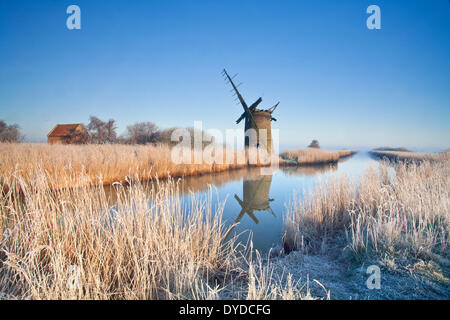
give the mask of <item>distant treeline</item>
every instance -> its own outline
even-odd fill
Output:
[[[87,128],[88,136],[85,143],[100,144],[108,143],[112,144],[116,143],[121,144],[164,144],[173,145],[178,143],[178,141],[171,141],[171,137],[174,130],[180,129],[177,127],[162,129],[152,122],[137,122],[127,126],[126,133],[118,137],[116,130],[117,130],[116,120],[110,119],[107,121],[103,121],[95,116],[90,116],[90,121],[85,127]],[[211,137],[204,130],[202,133],[204,140],[209,141]],[[191,132],[191,137],[193,136],[194,128],[185,128]]]
[[[0,142],[21,142],[24,140],[24,136],[21,134],[19,125],[15,124],[9,125],[4,121],[0,119]]]
[[[161,129],[155,124],[151,122],[137,122],[127,126],[125,134],[119,136],[117,133],[117,125],[115,120],[111,119],[104,121],[95,116],[90,116],[88,124],[84,124],[87,132],[82,132],[72,131],[71,136],[70,143],[77,144],[162,144],[175,145],[179,141],[171,141],[171,137],[174,130],[180,129],[176,127]],[[4,121],[0,119],[0,142],[24,142],[24,135],[20,132],[20,128],[17,124],[9,125]],[[205,141],[210,141],[211,137],[204,130],[202,134]],[[191,132],[191,136],[193,136],[194,128],[185,128]]]

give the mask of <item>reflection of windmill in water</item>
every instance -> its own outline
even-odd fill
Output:
[[[243,107],[244,111],[235,123],[239,124],[245,118],[245,132],[250,129],[256,130],[256,146],[260,148],[260,145],[266,149],[268,154],[271,154],[272,149],[271,121],[277,121],[272,116],[273,111],[277,108],[279,102],[267,110],[257,109],[257,107],[262,101],[261,97],[256,100],[252,105],[248,106],[238,90],[239,84],[236,86],[232,80],[237,76],[230,77],[224,68],[223,74],[228,82],[232,85],[234,91],[237,98]],[[267,135],[267,139],[260,139],[260,130],[266,130]],[[245,138],[245,147],[250,147],[250,140],[247,135]]]
[[[271,213],[275,218],[276,216],[271,207],[269,203],[275,200],[270,198],[269,197],[270,190],[272,179],[272,175],[261,175],[261,176],[244,179],[243,184],[243,200],[240,199],[238,195],[235,194],[235,198],[241,207],[241,211],[235,220],[234,226],[228,231],[226,236],[228,236],[234,228],[241,220],[247,213],[251,219],[258,225],[259,221],[255,214],[256,211],[265,211]]]

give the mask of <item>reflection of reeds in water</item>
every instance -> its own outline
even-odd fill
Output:
[[[244,178],[248,179],[252,177],[260,177],[261,168],[249,167],[245,168],[193,176],[188,176],[177,178],[173,178],[173,180],[168,181],[164,179],[163,180],[153,179],[146,182],[143,191],[149,194],[154,191],[151,190],[153,189],[157,190],[161,188],[165,188],[168,183],[172,184],[176,183],[180,193],[180,195],[204,192],[208,191],[211,186],[218,187],[227,183],[241,180]],[[116,184],[112,185],[108,185],[104,186],[105,191],[108,200],[110,204],[114,204],[117,200]]]
[[[320,165],[298,166],[291,166],[283,167],[282,170],[286,175],[301,176],[314,176],[323,173],[336,171],[338,167],[338,163],[333,163],[331,164]]]
[[[251,167],[240,169],[225,171],[212,174],[208,174],[193,176],[188,176],[184,177],[182,185],[182,190],[186,192],[194,192],[203,191],[207,189],[210,185],[216,186],[220,186],[233,181],[238,181],[242,179],[248,179],[252,177],[259,177],[261,172],[261,168]]]

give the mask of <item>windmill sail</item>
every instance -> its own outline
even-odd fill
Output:
[[[255,110],[258,105],[262,102],[262,98],[260,98],[262,97],[258,98],[258,100],[253,103],[249,108],[250,112],[251,111]],[[246,112],[244,111],[236,122],[238,124],[245,118]]]
[[[240,93],[237,88],[232,79],[229,75],[225,69],[224,68],[223,73],[231,84],[240,102],[244,109],[244,117],[240,116],[243,118],[245,117],[249,122],[251,124],[253,128],[257,129],[257,127],[256,123],[253,118],[251,111],[248,107],[245,101]],[[242,120],[240,118],[239,122]]]
[[[240,93],[232,80],[232,79],[229,75],[225,69],[224,68],[223,72],[225,76],[226,76],[228,80],[231,84],[239,100],[244,108],[244,110],[248,109],[248,107],[245,101]]]

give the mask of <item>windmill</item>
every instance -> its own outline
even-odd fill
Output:
[[[230,83],[237,98],[243,107],[244,111],[235,123],[239,124],[243,120],[245,120],[245,133],[249,129],[255,129],[257,136],[257,147],[264,147],[270,156],[272,148],[271,121],[277,121],[272,116],[273,111],[277,108],[279,102],[272,107],[266,110],[258,109],[257,107],[262,101],[262,97],[259,98],[249,107],[238,90],[239,84],[236,86],[232,80],[237,76],[230,77],[225,68],[222,73],[225,77],[226,81]],[[267,131],[267,141],[260,140],[260,130],[263,129]],[[245,136],[245,147],[249,147],[250,145],[249,137]]]

